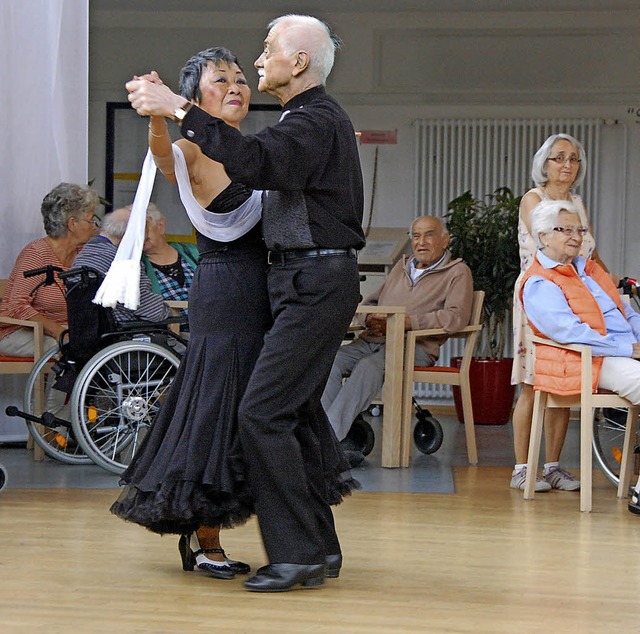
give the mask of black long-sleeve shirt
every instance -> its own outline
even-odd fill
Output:
[[[205,155],[223,164],[229,177],[252,188],[265,190],[263,197],[263,232],[267,248],[275,251],[312,248],[362,248],[365,242],[361,224],[364,206],[362,175],[354,128],[347,114],[334,98],[326,94],[323,86],[317,86],[297,95],[284,106],[280,121],[254,135],[243,135],[236,129],[196,107],[190,109],[182,124],[182,133],[185,138],[198,144]]]

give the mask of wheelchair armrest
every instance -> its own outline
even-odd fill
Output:
[[[161,320],[155,321],[146,321],[142,320],[136,321],[129,321],[119,322],[117,325],[117,332],[137,332],[165,330],[172,324],[188,324],[188,319],[186,316],[178,315]]]

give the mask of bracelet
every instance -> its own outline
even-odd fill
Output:
[[[162,134],[155,134],[152,129],[151,124],[150,122],[148,128],[152,137],[157,138],[161,138],[165,136],[167,134],[168,130],[167,126],[165,124],[165,128]]]

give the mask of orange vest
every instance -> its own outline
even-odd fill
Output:
[[[541,265],[536,254],[534,261],[523,277],[519,291],[520,299],[524,307],[523,296],[524,284],[529,277],[538,276],[555,283],[563,292],[571,309],[581,320],[602,335],[606,335],[606,327],[603,314],[595,298],[585,284],[581,281],[577,272],[572,264],[562,265],[547,269]],[[579,353],[554,347],[537,344],[535,358],[534,389],[561,395],[572,395],[579,394],[581,390],[581,362]],[[624,308],[617,290],[610,277],[597,263],[590,259],[586,262],[585,273],[595,281],[612,299],[624,315]],[[594,393],[597,389],[603,357],[593,357],[592,374],[592,389]],[[529,321],[529,325],[535,334],[542,337],[546,336]]]

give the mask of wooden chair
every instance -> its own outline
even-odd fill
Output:
[[[543,344],[574,351],[581,355],[581,369],[582,377],[580,394],[572,396],[561,396],[538,390],[535,391],[532,425],[528,454],[527,471],[524,493],[524,499],[534,499],[535,485],[543,425],[544,413],[547,408],[580,408],[580,511],[590,512],[592,507],[592,454],[593,408],[614,407],[628,409],[624,439],[619,483],[616,496],[622,498],[627,496],[632,473],[633,447],[635,436],[635,425],[640,408],[621,396],[607,391],[592,393],[592,355],[590,346],[573,344],[561,344],[545,338],[531,336],[530,340],[534,345]]]
[[[421,382],[459,386],[462,398],[467,449],[469,464],[476,465],[478,461],[475,432],[469,380],[469,373],[471,361],[479,333],[482,329],[481,318],[484,299],[484,291],[474,291],[471,319],[469,325],[455,333],[451,334],[442,329],[409,330],[406,335],[403,388],[403,408],[401,465],[408,468],[410,461],[412,433],[411,434],[413,382]],[[442,366],[420,367],[415,365],[416,338],[423,336],[442,336],[447,335],[450,339],[459,338],[466,339],[460,367],[456,368]]]
[[[381,463],[383,467],[393,468],[407,465],[401,465],[402,431],[401,427],[403,406],[402,395],[404,344],[404,322],[406,310],[405,306],[357,306],[356,314],[378,313],[387,315],[387,324],[385,348],[385,378],[382,395],[382,400],[384,404],[382,426],[382,450]]]
[[[10,318],[11,317],[0,316],[0,323],[5,324],[17,325],[32,330],[33,338],[34,357],[21,357],[9,356],[0,354],[0,375],[17,374],[29,374],[33,368],[34,364],[43,354],[43,340],[44,336],[43,325],[41,322]],[[45,457],[42,451],[38,446],[34,446],[34,460],[41,460]],[[3,278],[0,282],[0,301],[4,296],[7,280]]]
[[[41,322],[17,319],[0,316],[0,323],[5,324],[18,325],[32,330],[34,339],[34,357],[20,357],[8,356],[0,354],[0,374],[29,374],[34,365],[34,361],[40,358],[43,353],[43,326]],[[0,279],[0,303],[4,296],[6,288],[7,279]]]

